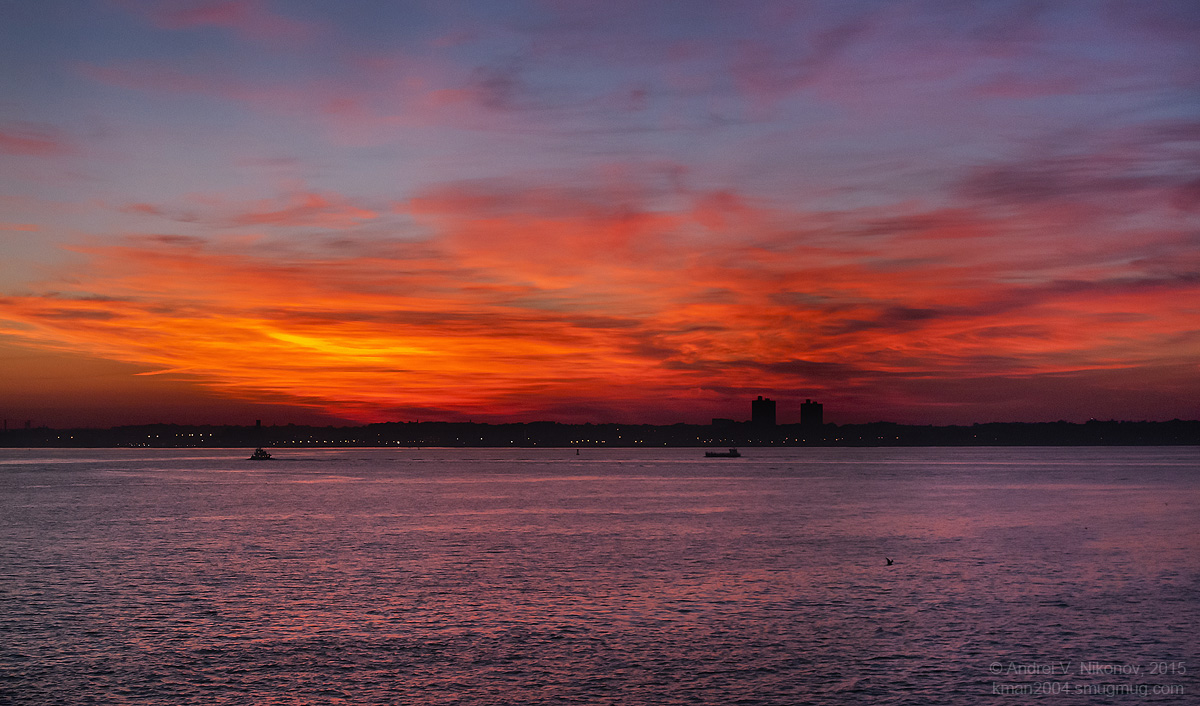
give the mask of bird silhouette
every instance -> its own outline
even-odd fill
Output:
[[[886,565],[890,566],[894,564],[894,561],[890,558],[885,557],[886,561]]]

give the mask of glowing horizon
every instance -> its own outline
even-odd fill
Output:
[[[441,14],[433,4],[402,19],[381,2],[352,17],[303,2],[130,2],[92,3],[76,18],[50,20],[30,8],[23,19],[60,40],[100,28],[70,54],[51,58],[28,37],[9,51],[21,59],[0,124],[0,233],[9,254],[0,269],[0,342],[31,353],[11,358],[7,417],[60,415],[66,387],[113,401],[86,419],[135,421],[161,379],[180,397],[154,409],[200,405],[217,422],[222,399],[355,423],[433,417],[486,421],[700,422],[739,414],[758,393],[780,400],[780,422],[795,421],[803,398],[824,401],[829,421],[971,422],[1199,417],[1200,397],[1200,107],[1194,97],[1200,16],[1183,8],[1069,5],[1037,12],[1002,3],[951,14],[920,6],[762,3],[741,14],[726,2],[687,9],[488,3]],[[122,398],[94,373],[57,383],[53,369],[113,362],[142,398]],[[15,378],[45,374],[46,390]]]

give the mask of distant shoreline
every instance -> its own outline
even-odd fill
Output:
[[[1019,423],[989,423],[960,426],[904,425],[892,423],[757,426],[747,422],[730,422],[713,425],[566,424],[546,422],[496,424],[441,422],[394,422],[347,427],[286,425],[257,426],[160,424],[70,429],[32,428],[10,429],[0,433],[0,448],[237,448],[262,446],[276,448],[387,447],[568,448],[759,447],[1084,446],[1200,446],[1200,420],[1175,420],[1163,422],[1091,421],[1080,424],[1065,422]]]

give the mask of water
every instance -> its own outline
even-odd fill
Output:
[[[830,704],[1199,703],[1197,629],[1200,619],[1200,449],[1195,448],[747,449],[745,459],[703,459],[701,450],[549,450],[375,449],[279,451],[275,462],[247,462],[245,450],[0,450],[0,704]]]

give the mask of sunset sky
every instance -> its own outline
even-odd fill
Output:
[[[780,422],[798,421],[800,401],[818,399],[831,422],[951,423],[1200,417],[1200,5],[1192,1],[629,1],[12,0],[0,5],[0,415],[14,424],[105,426],[130,423],[352,423],[399,420],[708,423],[712,417],[749,418],[749,400],[761,394],[778,400]]]

